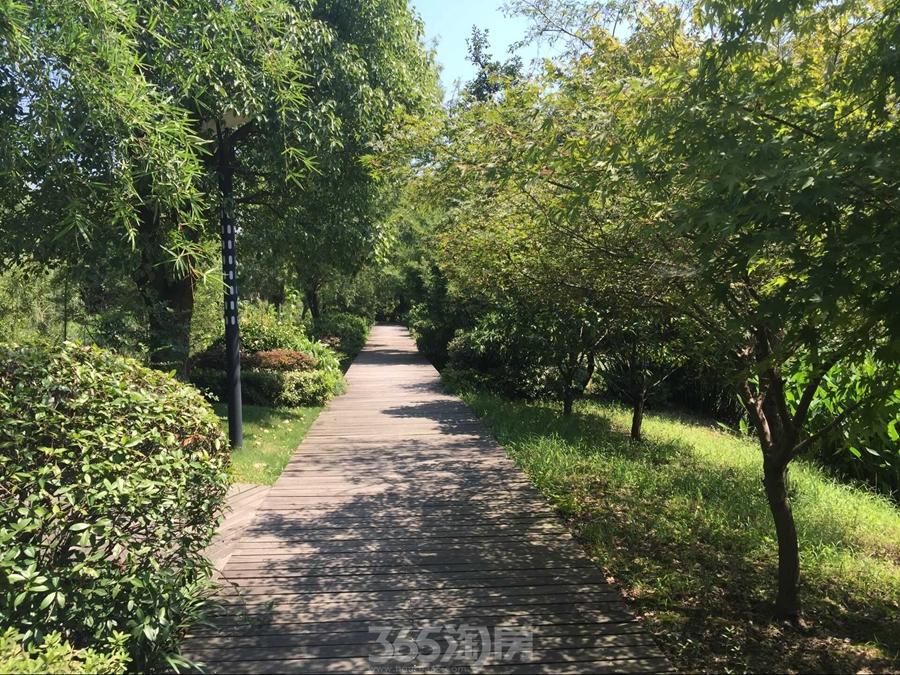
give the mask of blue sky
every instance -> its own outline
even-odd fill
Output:
[[[473,25],[488,29],[492,55],[501,60],[507,58],[509,45],[523,37],[528,23],[520,17],[506,18],[502,11],[503,0],[411,0],[411,4],[424,20],[427,42],[430,46],[433,40],[437,40],[437,59],[443,68],[441,78],[447,96],[451,95],[455,80],[467,81],[475,75],[474,66],[466,60],[466,39],[470,34]],[[530,47],[519,53],[527,65],[538,53],[537,48]]]

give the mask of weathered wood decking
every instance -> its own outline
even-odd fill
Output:
[[[219,526],[216,536],[211,544],[205,551],[206,556],[213,564],[216,570],[222,570],[225,564],[249,525],[253,520],[257,510],[270,490],[269,486],[258,485],[246,483],[233,483],[227,497],[227,503],[223,520]]]
[[[546,503],[460,399],[442,392],[436,371],[418,353],[405,328],[376,325],[367,345],[348,372],[348,390],[321,414],[229,556],[221,573],[233,585],[224,591],[226,606],[212,628],[197,633],[187,642],[185,652],[213,672],[394,672],[414,668],[419,672],[442,672],[462,667],[465,672],[656,672],[670,669],[650,637],[626,610],[618,595],[556,519]],[[467,633],[496,640],[498,627],[527,626],[533,635],[530,656],[512,663],[479,647],[466,659],[460,646],[453,662],[431,661],[430,649],[420,643],[421,657],[377,664],[369,655],[381,653],[376,626],[411,629],[412,638],[423,628],[438,627],[431,635],[443,648]]]

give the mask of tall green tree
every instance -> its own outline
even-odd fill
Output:
[[[153,85],[142,62],[138,35],[140,31],[137,8],[120,0],[94,0],[82,2],[39,0],[27,4],[5,3],[0,8],[0,102],[0,164],[3,189],[0,198],[0,227],[6,253],[34,255],[43,260],[75,254],[74,241],[90,239],[98,229],[115,228],[123,240],[135,241],[139,222],[138,209],[142,194],[174,212],[185,223],[196,222],[190,206],[201,197],[196,179],[202,170],[197,137],[193,134],[187,114]]]

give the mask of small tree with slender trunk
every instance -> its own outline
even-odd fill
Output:
[[[756,3],[737,1],[701,7],[699,28],[670,13],[644,24],[635,42],[649,44],[663,38],[673,48],[654,59],[652,81],[637,94],[643,117],[631,138],[639,146],[633,155],[656,195],[648,209],[654,214],[648,236],[668,240],[672,258],[671,281],[680,292],[678,303],[719,348],[722,365],[732,376],[761,446],[764,492],[774,521],[778,550],[776,616],[796,621],[801,613],[799,543],[790,501],[789,464],[816,440],[885,397],[896,386],[894,365],[900,357],[900,283],[898,166],[888,157],[900,147],[900,135],[890,107],[897,76],[882,70],[887,62],[871,61],[872,52],[888,43],[882,7],[864,3],[839,7],[786,5],[769,12]],[[873,349],[886,366],[860,384],[862,395],[837,412],[829,424],[811,433],[807,420],[821,383],[833,367],[856,362]],[[790,378],[800,359],[807,365],[802,383]]]

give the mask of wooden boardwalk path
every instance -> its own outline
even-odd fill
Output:
[[[439,672],[541,673],[660,672],[671,668],[642,626],[628,613],[619,595],[562,527],[546,503],[460,399],[442,392],[437,372],[417,351],[405,328],[379,325],[347,374],[348,390],[322,412],[230,555],[221,573],[230,584],[213,626],[189,637],[184,652],[212,672],[286,673]],[[391,628],[384,640],[394,640],[397,657],[384,663],[370,657],[385,653],[378,641],[381,627]],[[455,660],[434,660],[438,651],[446,658],[455,649]]]

